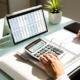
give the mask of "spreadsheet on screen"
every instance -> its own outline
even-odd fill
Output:
[[[26,14],[17,16],[9,19],[8,20],[10,27],[14,40],[15,43],[19,42],[26,39],[36,35],[40,33],[45,32],[47,30],[44,17],[42,9],[38,9],[40,10],[33,11]]]

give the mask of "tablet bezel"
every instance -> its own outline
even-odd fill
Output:
[[[14,44],[17,44],[29,39],[39,35],[43,33],[48,32],[48,31],[47,27],[46,22],[43,11],[43,7],[41,6],[34,9],[30,10],[27,10],[21,13],[15,14],[11,14],[6,16],[6,17],[9,27],[12,37]],[[37,11],[38,10],[42,10],[44,21],[46,29],[46,31],[42,32],[28,38],[24,39],[23,40],[16,43],[15,42],[11,29],[9,22],[9,19],[17,17],[22,15],[27,14],[31,12]]]

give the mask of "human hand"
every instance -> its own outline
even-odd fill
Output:
[[[79,28],[78,35],[80,39],[80,30]]]
[[[45,53],[44,55],[40,57],[40,62],[39,60],[40,65],[44,68],[48,75],[54,79],[56,79],[62,75],[65,74],[62,62],[59,58],[58,56],[57,58],[51,54],[47,54],[47,56]]]

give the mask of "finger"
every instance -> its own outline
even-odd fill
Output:
[[[80,28],[79,31],[77,32],[80,32]]]
[[[53,58],[51,54],[47,54],[52,58]]]
[[[40,59],[39,63],[45,70],[45,65]]]
[[[42,64],[41,60],[39,60],[39,64],[43,67],[44,67]]]
[[[62,61],[57,55],[57,59],[62,62]]]
[[[39,63],[43,68],[44,66],[41,60],[40,59]]]
[[[46,64],[48,61],[44,56],[41,56],[40,58],[42,62]]]
[[[50,54],[48,54],[51,58],[56,59],[56,57],[54,55]]]
[[[78,33],[78,37],[80,38],[80,33]]]
[[[80,35],[80,32],[78,32],[78,35]]]
[[[80,28],[78,32],[79,34],[80,32]]]
[[[48,55],[44,54],[43,56],[50,62],[52,62],[52,58]]]
[[[79,28],[78,35],[80,35],[80,30]]]

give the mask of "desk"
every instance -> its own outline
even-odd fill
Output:
[[[11,46],[11,47],[6,47],[6,48],[0,49],[0,56],[1,58],[0,59],[3,60],[5,58],[11,55],[14,55],[17,50],[24,48],[29,43],[39,38],[41,38],[46,36],[54,32],[59,30],[62,29],[63,27],[71,23],[73,23],[74,21],[68,18],[65,17],[62,17],[62,19],[61,22],[59,24],[53,25],[51,23],[49,23],[49,21],[48,21],[48,13],[46,11],[44,13],[46,18],[47,26],[48,27],[48,32],[45,33],[25,41],[19,44],[14,46]],[[42,71],[40,69],[38,69],[38,67],[35,66],[36,66],[30,63],[30,62],[27,62],[23,60],[22,58],[20,58],[19,56],[17,56],[18,58],[17,58],[17,62],[18,60],[20,61],[18,62],[20,67],[20,63],[21,63],[26,66],[26,64],[25,63],[29,64],[27,66],[30,66],[31,69],[33,67],[33,72],[34,72],[35,69],[39,70],[42,73]],[[25,80],[26,77],[25,76],[27,76],[28,77],[28,80],[30,76],[28,76],[24,74],[25,72],[23,73],[24,75],[21,75],[22,76],[23,76],[22,79],[24,79]],[[16,74],[14,74],[14,77],[12,76],[14,78],[15,76],[16,80],[22,80],[18,78],[16,78]],[[45,72],[43,72],[45,74],[45,77],[48,75]],[[15,57],[16,57],[16,55],[13,57],[13,59],[16,59]],[[40,76],[37,74],[33,76],[36,76],[37,75],[37,76]],[[40,77],[38,77],[39,80],[41,76]],[[32,73],[32,75],[35,73]],[[6,77],[6,78],[9,78],[9,77]],[[2,75],[4,75],[3,73]],[[30,72],[31,70],[29,71]],[[7,73],[10,74],[10,73]],[[20,75],[17,75],[20,76]],[[34,78],[37,79],[37,78]],[[1,24],[1,22],[0,23]],[[13,71],[13,72],[15,72]],[[19,58],[19,59],[18,59]],[[8,66],[7,66],[8,67]],[[19,73],[18,73],[19,74]],[[28,74],[28,73],[27,73]],[[10,80],[11,80],[11,79]],[[12,80],[13,80],[13,79]]]

